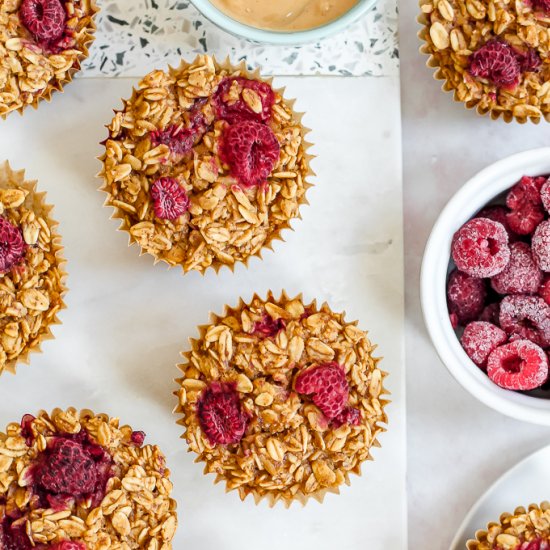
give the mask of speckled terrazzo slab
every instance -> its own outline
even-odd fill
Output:
[[[98,18],[98,34],[82,76],[141,76],[154,68],[177,63],[180,57],[191,57],[198,53],[207,52],[223,59],[229,54],[234,63],[244,58],[250,67],[262,66],[264,74],[283,75],[320,75],[381,76],[398,74],[397,16],[396,0],[381,0],[374,9],[345,31],[318,43],[297,47],[270,46],[254,44],[237,38],[221,30],[201,16],[188,0],[98,0],[102,10]]]

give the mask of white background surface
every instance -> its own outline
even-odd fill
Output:
[[[421,42],[416,38],[418,6],[416,0],[400,0],[400,37],[403,121],[405,219],[407,401],[409,544],[410,549],[446,550],[468,509],[494,480],[520,459],[549,442],[550,430],[512,420],[482,405],[458,385],[440,362],[428,338],[421,315],[418,292],[420,264],[425,243],[438,214],[452,194],[475,173],[492,162],[519,151],[548,145],[550,138],[549,124],[531,125],[506,124],[479,117],[440,91],[441,84],[432,79],[432,70],[425,67],[425,58],[417,52]],[[506,510],[496,510],[496,518]]]
[[[309,193],[311,206],[303,209],[303,221],[295,224],[296,233],[287,232],[287,243],[275,243],[275,254],[268,251],[263,262],[253,260],[248,271],[242,266],[203,277],[157,266],[146,256],[139,258],[137,248],[127,248],[127,235],[115,231],[118,222],[110,221],[94,175],[101,165],[93,158],[101,152],[98,142],[106,136],[104,126],[122,96],[128,97],[133,80],[80,79],[48,105],[1,123],[0,138],[1,157],[9,158],[14,168],[26,167],[28,178],[39,178],[39,189],[48,191],[48,201],[55,204],[68,260],[69,282],[68,309],[61,314],[64,325],[55,329],[56,340],[45,343],[43,355],[33,357],[31,367],[21,366],[16,376],[4,375],[1,380],[0,427],[38,409],[72,405],[109,413],[147,433],[147,441],[158,443],[167,455],[179,506],[180,526],[174,544],[175,549],[219,550],[398,549],[405,548],[405,452],[402,341],[402,236],[399,90],[397,78],[300,78],[279,80],[276,84],[288,84],[288,95],[300,98],[295,108],[308,111],[303,123],[314,128],[316,185]],[[390,430],[381,437],[382,448],[373,450],[375,461],[364,466],[362,478],[354,478],[339,496],[329,495],[322,506],[313,501],[305,507],[267,509],[266,505],[255,506],[251,500],[241,504],[236,493],[226,495],[188,454],[172,412],[175,369],[179,351],[187,347],[187,338],[196,335],[196,325],[207,322],[209,310],[221,311],[224,303],[236,304],[238,297],[285,287],[291,293],[304,292],[306,299],[326,299],[335,310],[347,309],[349,319],[358,319],[385,358],[381,366],[392,374],[387,381],[394,402],[389,408]]]

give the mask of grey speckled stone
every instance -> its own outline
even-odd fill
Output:
[[[102,10],[98,17],[98,29],[97,38],[91,49],[91,57],[86,61],[83,76],[140,76],[155,68],[161,68],[168,64],[178,64],[179,57],[192,58],[195,54],[206,52],[220,58],[230,57],[233,63],[245,58],[250,68],[260,65],[264,74],[289,75],[342,75],[359,76],[366,75],[381,76],[398,74],[397,13],[396,0],[380,0],[376,7],[348,29],[321,42],[297,47],[287,47],[258,45],[237,38],[221,30],[201,16],[188,0],[97,0]]]

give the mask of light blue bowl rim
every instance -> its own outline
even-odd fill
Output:
[[[357,4],[339,18],[319,27],[303,31],[287,32],[262,30],[236,21],[218,9],[208,0],[190,0],[198,11],[217,26],[230,33],[256,42],[280,45],[297,45],[316,41],[343,30],[365,13],[374,7],[378,0],[358,0]]]

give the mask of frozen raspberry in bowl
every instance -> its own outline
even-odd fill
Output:
[[[236,307],[226,307],[223,315],[212,315],[210,324],[199,328],[199,337],[191,340],[191,350],[184,353],[184,364],[178,365],[183,375],[177,380],[179,404],[176,411],[191,451],[197,454],[197,460],[206,463],[205,472],[212,472],[231,489],[237,489],[242,500],[252,494],[257,501],[265,497],[271,505],[280,500],[288,506],[294,501],[304,502],[311,497],[321,501],[327,492],[336,492],[367,457],[388,421],[384,409],[388,393],[384,386],[385,373],[381,371],[366,333],[324,304],[305,304],[301,297],[290,298],[284,293],[276,299],[270,291],[265,299],[255,295],[249,303],[243,301]],[[331,446],[329,442],[344,432],[349,440],[360,441],[359,445]],[[310,473],[297,484],[293,473],[297,467]],[[365,430],[373,435],[367,441],[358,436]],[[220,357],[215,369],[209,368],[213,356]],[[278,480],[273,484],[263,482],[274,477]]]
[[[494,290],[501,295],[514,294],[532,294],[536,293],[542,282],[543,274],[535,260],[530,246],[524,242],[515,242],[510,247],[510,261],[503,271],[491,278],[491,285]]]
[[[539,268],[545,272],[550,272],[550,220],[545,221],[540,223],[533,234],[532,241],[532,253],[535,261]]]
[[[450,273],[447,285],[447,300],[450,313],[456,315],[457,325],[463,325],[478,318],[483,312],[487,295],[486,283],[483,279],[472,277],[458,270],[455,270]]]
[[[177,526],[176,503],[171,497],[170,471],[166,468],[165,457],[156,445],[144,444],[145,433],[133,431],[129,426],[120,424],[118,419],[86,410],[78,411],[74,408],[55,409],[50,413],[41,410],[36,416],[28,414],[21,421],[9,424],[4,433],[0,433],[0,455],[14,457],[3,471],[3,482],[0,488],[0,548],[8,550],[86,550],[97,548],[172,548],[171,542]],[[140,480],[156,480],[142,489],[142,496],[136,498]],[[143,533],[143,524],[160,526]],[[23,486],[28,498],[22,499],[17,495]],[[138,444],[133,440],[135,432],[143,434]]]
[[[203,273],[212,267],[216,272],[225,266],[231,269],[239,262],[247,264],[251,257],[259,257],[276,240],[282,240],[281,231],[291,228],[292,220],[300,217],[300,208],[305,204],[310,175],[307,135],[309,131],[301,123],[302,115],[293,111],[293,102],[283,97],[283,91],[273,87],[271,81],[243,67],[220,63],[203,54],[190,63],[182,62],[180,67],[154,71],[145,76],[108,127],[102,159],[103,190],[107,195],[106,206],[114,207],[114,217],[121,220],[121,229],[128,231],[130,242],[169,267],[180,266],[184,273],[193,270]],[[121,119],[141,119],[144,103],[150,110],[144,122],[150,130],[144,133],[139,125],[128,129]]]

